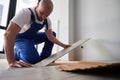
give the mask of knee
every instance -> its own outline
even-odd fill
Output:
[[[53,30],[53,34],[56,38],[56,34]]]

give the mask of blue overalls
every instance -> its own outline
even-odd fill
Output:
[[[46,32],[37,32],[45,26],[43,25],[46,25],[46,29],[48,29],[48,23],[46,18],[43,23],[44,24],[40,24],[35,22],[35,18],[34,14],[30,8],[29,9],[31,12],[31,22],[30,27],[26,32],[17,34],[16,36],[15,45],[14,51],[15,59],[17,60],[21,60],[27,63],[34,64],[50,56],[51,54],[54,43],[53,43],[49,40],[48,39],[45,33]],[[39,54],[36,48],[35,49],[35,45],[42,43],[43,42],[44,42],[44,46],[41,53],[40,52],[40,56]],[[56,36],[55,32],[53,32],[53,35]]]

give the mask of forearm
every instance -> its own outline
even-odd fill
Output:
[[[56,37],[52,36],[49,40],[54,43],[64,48],[65,48],[66,45],[57,39]]]
[[[26,67],[31,67],[31,64],[23,63],[25,62],[16,61],[14,55],[14,47],[15,37],[10,35],[8,36],[5,35],[4,40],[5,41],[4,48],[7,60],[10,67],[19,67],[17,68]],[[10,37],[11,37],[11,38],[10,39]]]
[[[6,56],[7,59],[9,64],[12,63],[16,62],[15,61],[14,54],[14,44],[16,36],[21,29],[18,25],[12,22],[9,23],[11,24],[9,24],[7,29],[4,35],[4,49]]]
[[[4,39],[4,49],[8,63],[11,64],[9,63],[15,62],[14,53],[14,38],[12,36],[8,36],[8,34],[5,34]]]
[[[58,40],[53,34],[52,30],[51,29],[49,30],[45,30],[47,37],[50,41],[64,48],[66,48],[70,46],[70,45],[65,44]]]

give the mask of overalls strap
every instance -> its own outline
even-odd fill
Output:
[[[35,21],[35,17],[33,12],[29,7],[28,9],[30,10],[31,14],[31,21],[34,22]]]

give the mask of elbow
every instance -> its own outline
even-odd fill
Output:
[[[9,33],[10,32],[5,32],[4,35],[4,39],[7,40],[11,38],[12,38]]]
[[[46,38],[48,38],[48,40],[53,41],[53,37],[50,36]]]
[[[47,36],[50,41],[53,41],[55,39],[56,35],[55,31],[54,33],[53,31],[53,35],[51,35]]]
[[[7,31],[6,33],[5,31],[4,35],[4,39],[5,39],[9,36]]]

